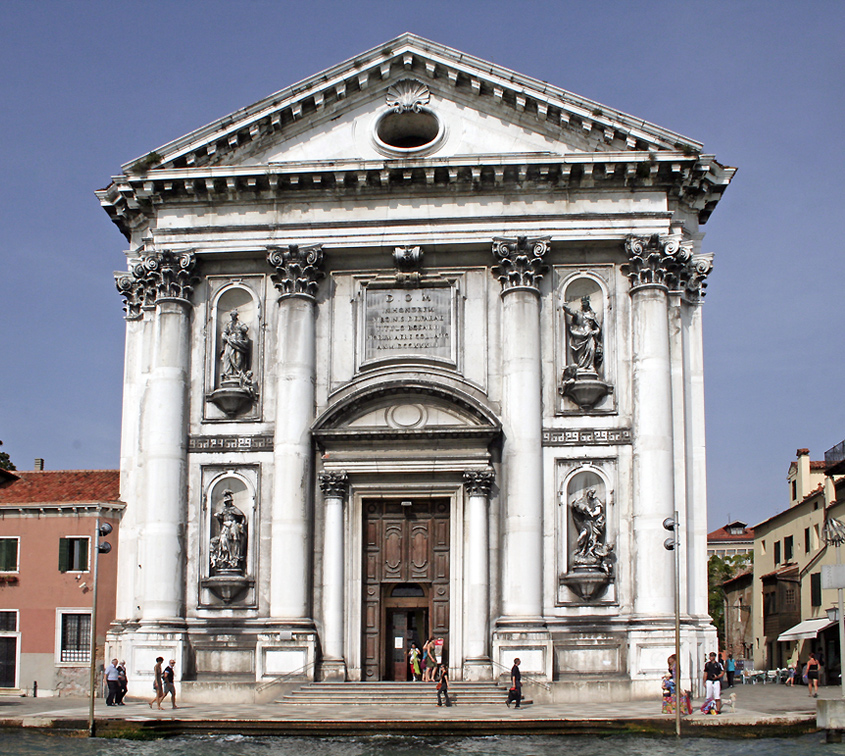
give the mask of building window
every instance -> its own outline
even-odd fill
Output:
[[[791,497],[793,501],[797,499],[797,482],[798,481],[794,480],[791,483]]]
[[[91,617],[90,612],[59,612],[60,636],[59,661],[63,663],[88,663],[90,659],[91,627]]]
[[[85,537],[71,537],[67,538],[61,538],[59,544],[59,572],[83,572],[88,570],[88,552],[89,538]]]
[[[811,599],[811,606],[816,607],[821,606],[822,602],[821,575],[818,571],[817,573],[812,573],[810,577]]]
[[[0,610],[0,632],[17,632],[17,611],[13,610]]]
[[[774,564],[776,565],[780,564],[781,560],[781,542],[777,541],[774,545]]]
[[[786,536],[784,540],[784,560],[787,562],[791,561],[793,557],[794,547],[794,541],[793,536]]]
[[[804,529],[804,545],[805,553],[809,553],[811,550],[811,536],[810,534],[811,532],[809,527]]]
[[[18,572],[19,537],[5,537],[0,539],[0,572]]]

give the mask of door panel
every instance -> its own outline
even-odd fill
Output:
[[[0,687],[5,688],[11,688],[15,686],[16,668],[16,658],[17,638],[13,637],[0,637]]]
[[[412,638],[421,645],[430,632],[447,641],[449,617],[449,523],[450,503],[448,499],[415,499],[410,506],[402,506],[397,499],[368,499],[363,502],[365,543],[364,629],[364,680],[407,679],[408,671],[406,652]],[[424,587],[425,599],[390,599],[390,589],[401,583],[417,584]],[[399,636],[404,638],[402,651],[394,647]]]

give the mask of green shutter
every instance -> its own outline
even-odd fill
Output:
[[[17,548],[18,540],[15,538],[0,538],[0,571],[17,571]]]
[[[60,572],[65,572],[69,571],[69,541],[65,538],[60,538],[59,547],[59,563],[58,567]]]

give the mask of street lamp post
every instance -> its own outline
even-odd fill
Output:
[[[678,514],[676,509],[673,518],[664,519],[663,526],[666,530],[671,531],[673,535],[664,541],[664,548],[674,552],[674,597],[675,619],[675,665],[673,674],[675,686],[675,715],[676,737],[681,738],[681,702],[682,698],[681,683],[680,660],[681,656],[680,649],[680,548]]]
[[[111,545],[107,542],[100,543],[99,537],[108,535],[113,529],[111,524],[107,522],[100,526],[100,517],[101,513],[98,509],[95,525],[94,537],[92,541],[93,547],[93,562],[92,575],[93,585],[91,625],[90,636],[90,664],[89,691],[90,695],[88,725],[89,737],[95,737],[94,711],[96,694],[96,634],[98,591],[98,562],[100,553],[110,553]]]

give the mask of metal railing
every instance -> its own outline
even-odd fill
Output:
[[[270,680],[264,681],[256,686],[256,692],[260,692],[274,685],[283,684],[285,683],[303,675],[317,664],[316,659],[297,669],[274,678]]]

